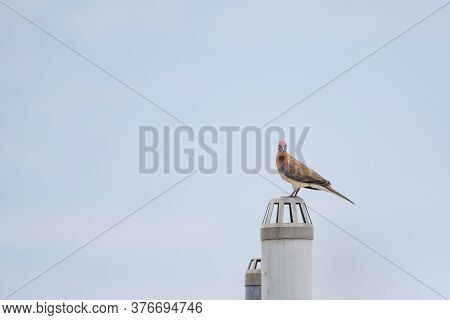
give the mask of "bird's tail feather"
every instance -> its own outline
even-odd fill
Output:
[[[336,195],[348,201],[354,205],[355,205],[355,203],[337,191],[330,186],[326,186],[325,188],[324,186],[325,191],[327,191]]]

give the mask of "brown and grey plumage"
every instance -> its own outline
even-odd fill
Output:
[[[331,187],[331,183],[313,170],[309,168],[304,164],[297,160],[286,152],[287,144],[283,141],[279,141],[278,150],[276,161],[277,168],[280,175],[284,180],[292,184],[294,190],[291,194],[290,197],[296,196],[301,188],[326,191],[334,194],[354,204],[352,201]]]

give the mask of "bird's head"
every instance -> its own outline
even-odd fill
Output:
[[[278,151],[279,153],[283,153],[286,152],[287,146],[287,145],[284,141],[280,141],[278,145]]]

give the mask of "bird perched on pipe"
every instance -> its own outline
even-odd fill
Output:
[[[331,183],[313,170],[309,168],[304,164],[297,160],[286,152],[287,145],[284,141],[280,141],[278,145],[278,151],[276,159],[276,165],[279,173],[282,178],[293,186],[293,191],[290,195],[290,197],[296,197],[301,187],[303,188],[326,191],[334,194],[354,204],[352,201],[331,187]]]

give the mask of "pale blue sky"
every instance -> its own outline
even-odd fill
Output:
[[[261,125],[441,5],[443,1],[189,1],[5,1],[10,5],[193,127],[212,125]],[[0,153],[0,293],[2,297],[184,176],[175,174],[138,175],[138,129],[139,125],[174,126],[178,123],[0,4]],[[307,163],[358,204],[354,207],[334,196],[311,191],[300,192],[308,204],[445,295],[450,297],[449,214],[450,149],[449,144],[450,8],[447,7],[272,124],[283,127],[312,127],[302,151]],[[279,190],[259,177],[237,171],[232,174],[195,175],[15,295],[16,299],[127,299],[142,298],[243,299],[243,275],[249,259],[260,253],[259,228],[268,199],[281,195]],[[314,245],[314,297],[320,299],[434,299],[439,297],[316,215],[311,213],[317,235]],[[290,187],[276,175],[266,176],[289,191]],[[219,159],[225,158],[223,141],[219,141]]]

